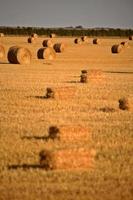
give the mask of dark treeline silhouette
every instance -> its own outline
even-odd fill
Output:
[[[54,33],[58,35],[59,36],[81,36],[85,35],[90,36],[115,36],[128,37],[129,35],[133,35],[133,29],[124,29],[116,28],[118,29],[110,28],[87,28],[82,28],[82,26],[78,26],[74,28],[73,27],[59,28],[47,28],[39,27],[41,28],[33,27],[5,27],[1,26],[0,28],[0,32],[4,33],[6,35],[31,35],[33,32],[38,34],[39,35],[45,35],[49,36],[52,33]]]

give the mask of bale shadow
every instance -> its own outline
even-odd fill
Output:
[[[45,100],[50,99],[45,96],[27,96],[27,98],[33,98],[40,99],[44,99],[42,100],[47,99]]]
[[[48,65],[52,65],[52,63],[46,63],[48,62],[42,64]]]
[[[11,64],[8,62],[0,62],[0,64]]]
[[[37,140],[43,140],[48,141],[49,139],[49,137],[47,136],[25,136],[21,137],[21,139],[25,139],[30,140],[34,139]]]
[[[107,113],[112,113],[116,111],[117,110],[111,107],[102,107],[104,108],[100,108],[99,111]]]
[[[126,71],[127,72],[120,71],[122,72],[118,71],[105,71],[103,72],[108,73],[121,74],[133,74],[133,72],[128,72]]]
[[[21,165],[17,164],[15,165],[9,165],[7,166],[8,170],[14,170],[21,169],[25,170],[34,169],[45,169],[45,167],[38,164],[23,164]]]
[[[62,83],[76,83],[74,84],[78,83],[82,83],[79,81],[65,81]]]

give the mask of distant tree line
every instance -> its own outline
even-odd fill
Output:
[[[124,29],[116,28],[118,29],[110,28],[93,28],[95,29],[90,28],[86,29],[81,27],[83,26],[78,26],[74,28],[73,27],[59,28],[46,28],[28,27],[2,27],[1,25],[0,30],[0,32],[4,33],[6,35],[31,35],[32,33],[36,33],[39,35],[49,35],[52,33],[54,33],[58,35],[59,36],[81,36],[85,35],[90,36],[115,36],[128,37],[129,35],[133,35],[133,29]]]

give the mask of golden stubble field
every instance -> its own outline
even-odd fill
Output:
[[[64,52],[57,55],[55,60],[38,60],[36,55],[37,51],[42,45],[43,37],[39,37],[36,44],[27,44],[27,37],[6,37],[1,38],[1,42],[6,50],[6,55],[9,48],[14,45],[18,45],[29,48],[32,53],[32,61],[30,65],[9,64],[6,57],[0,61],[0,200],[63,200],[77,199],[84,200],[131,200],[133,197],[133,134],[133,111],[121,111],[118,106],[118,100],[123,97],[133,94],[133,42],[129,41],[129,48],[125,48],[125,50],[118,54],[111,54],[111,46],[127,39],[125,38],[101,38],[101,45],[92,45],[92,38],[89,38],[89,43],[85,44],[77,45],[73,43],[74,38],[53,38],[55,42],[61,41],[65,42],[67,46]],[[58,149],[66,149],[80,148],[95,149],[96,153],[94,166],[87,170],[60,170],[46,171],[43,169],[32,167],[23,168],[23,164],[30,166],[39,164],[39,152],[45,148],[53,150]],[[92,133],[91,141],[72,143],[57,141],[46,141],[40,138],[48,135],[48,129],[50,125],[61,126],[78,126],[89,127]],[[46,87],[60,87],[68,86],[76,88],[76,94],[72,98],[47,100],[41,98],[45,93]],[[82,69],[90,70],[95,69],[102,70],[104,74],[104,80],[90,81],[86,84],[79,83],[80,75]],[[14,169],[8,167],[14,165],[18,166]],[[106,109],[106,107],[113,108],[112,111]]]

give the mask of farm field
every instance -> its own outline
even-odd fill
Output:
[[[126,40],[126,38],[101,38],[101,44],[97,45],[92,44],[92,38],[89,38],[89,43],[74,44],[74,38],[53,38],[53,42],[64,42],[66,45],[64,52],[56,54],[56,58],[53,60],[37,59],[37,50],[42,47],[43,37],[39,37],[35,44],[27,44],[27,37],[6,36],[0,39],[0,42],[5,48],[7,54],[9,47],[16,45],[28,48],[32,54],[32,60],[30,65],[9,64],[6,57],[0,60],[0,200],[65,200],[133,200],[133,194],[133,111],[124,111],[119,109],[119,99],[133,94],[133,41],[129,41],[129,46],[118,54],[111,54],[111,46]],[[95,152],[94,162],[93,166],[87,169],[59,169],[46,171],[45,169],[37,167],[39,163],[39,152],[44,149],[57,150],[70,150],[84,148],[88,150],[93,149]],[[77,142],[72,141],[44,140],[47,135],[50,126],[67,126],[76,127],[81,126],[88,129],[88,132],[91,136],[89,141],[81,140]],[[45,94],[48,87],[55,88],[66,87],[74,88],[76,95],[69,95],[63,98],[51,99],[46,99],[42,98]],[[88,83],[80,83],[80,75],[82,69],[89,70],[102,70],[102,76],[92,80],[88,79]]]

